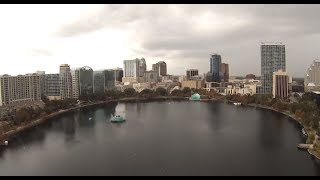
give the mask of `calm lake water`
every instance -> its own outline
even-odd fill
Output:
[[[297,144],[306,141],[301,132],[301,127],[295,122],[283,115],[269,111],[247,107],[241,107],[215,102],[194,102],[184,101],[178,102],[165,102],[133,103],[110,104],[104,107],[78,110],[55,119],[45,124],[19,135],[10,141],[10,145],[0,150],[0,175],[320,175],[320,164],[306,152],[296,149]],[[121,124],[110,123],[111,113],[125,115],[127,121]]]

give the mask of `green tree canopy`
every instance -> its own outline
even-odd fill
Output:
[[[137,93],[135,89],[133,88],[128,88],[124,90],[124,93],[126,97],[132,97]]]
[[[166,89],[162,87],[158,87],[156,90],[156,94],[159,96],[166,96],[167,94],[167,93]]]

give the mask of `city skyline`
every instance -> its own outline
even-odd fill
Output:
[[[168,65],[168,74],[183,75],[187,69],[196,68],[202,73],[208,72],[210,54],[217,53],[221,55],[223,60],[230,65],[230,76],[239,75],[244,76],[251,73],[260,76],[260,42],[283,42],[286,46],[287,72],[297,77],[304,77],[306,70],[312,61],[318,58],[317,48],[316,44],[320,39],[317,29],[320,24],[317,20],[320,5],[166,5],[0,5],[0,16],[2,24],[0,46],[3,50],[0,56],[1,60],[0,73],[14,75],[30,73],[42,70],[49,74],[59,72],[59,64],[68,64],[74,67],[90,66],[94,69],[108,69],[116,67],[122,67],[123,60],[144,57],[147,62],[147,69],[159,61],[165,61]],[[5,18],[10,17],[10,22]]]

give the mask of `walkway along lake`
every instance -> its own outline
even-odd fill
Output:
[[[298,143],[305,142],[305,138],[302,134],[300,125],[286,116],[267,110],[237,106],[216,102],[178,101],[164,101],[162,102],[128,103],[112,103],[103,107],[87,108],[68,113],[22,133],[13,138],[8,146],[0,150],[0,175],[320,175],[320,164],[305,151],[301,151],[296,148]],[[111,114],[116,112],[123,113],[127,121],[121,124],[110,123]]]

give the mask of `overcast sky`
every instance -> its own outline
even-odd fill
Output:
[[[245,75],[249,73],[260,74],[260,42],[283,42],[286,46],[287,71],[295,77],[299,76],[303,77],[306,69],[313,61],[319,57],[320,49],[320,5],[314,5],[5,5],[1,4],[0,9],[0,74],[9,74],[13,75],[29,73],[39,70],[43,70],[47,73],[58,73],[60,64],[67,63],[74,67],[89,66],[96,70],[123,66],[123,60],[145,57],[147,64],[147,69],[151,69],[151,64],[164,60],[167,64],[169,74],[185,74],[185,70],[191,68],[198,68],[201,74],[209,71],[209,60],[211,52],[221,54],[223,62],[229,63],[230,75]]]

